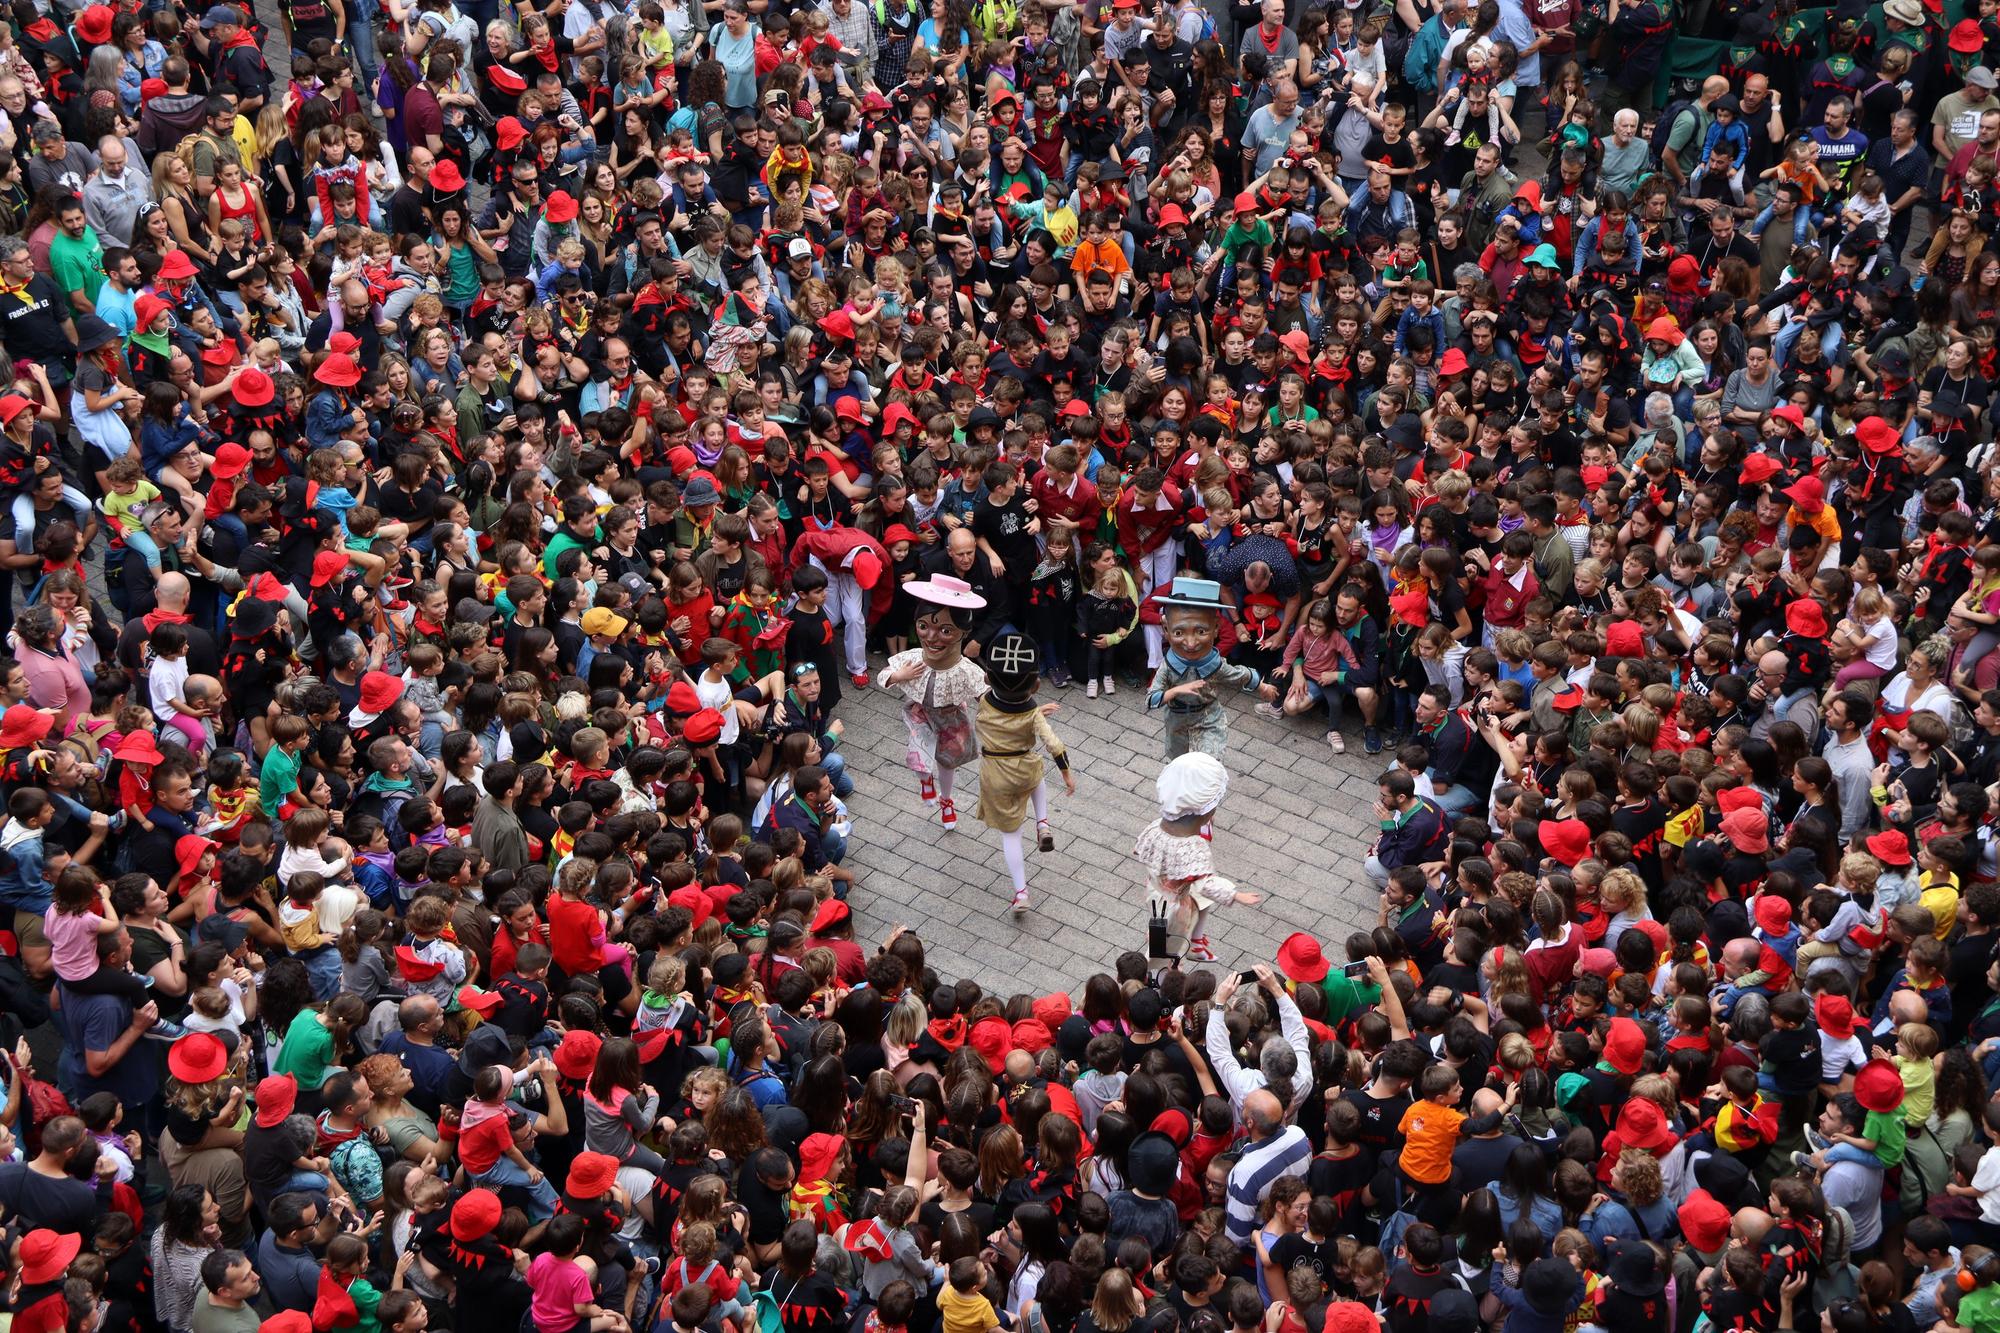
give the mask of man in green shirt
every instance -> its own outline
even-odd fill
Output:
[[[103,248],[95,231],[87,223],[84,207],[80,199],[72,199],[61,205],[57,217],[58,229],[51,241],[49,251],[51,274],[58,287],[69,299],[74,316],[95,314],[94,296],[102,288],[106,278],[103,262]]]
[[[558,578],[557,562],[561,555],[571,549],[591,550],[600,544],[595,506],[587,495],[576,495],[565,499],[562,504],[563,523],[551,537],[545,550],[543,563],[544,573],[551,580]]]

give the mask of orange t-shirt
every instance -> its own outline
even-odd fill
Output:
[[[1411,1179],[1424,1184],[1444,1184],[1450,1180],[1453,1156],[1461,1126],[1467,1117],[1455,1108],[1421,1099],[1407,1108],[1398,1126],[1406,1141],[1400,1155],[1400,1167]]]
[[[1108,241],[1099,247],[1086,240],[1079,242],[1072,256],[1072,271],[1081,274],[1087,279],[1091,272],[1100,269],[1107,271],[1116,279],[1130,270],[1130,264],[1117,240]]]

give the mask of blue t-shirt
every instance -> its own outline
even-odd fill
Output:
[[[1834,138],[1823,125],[1814,127],[1808,135],[1819,147],[1819,161],[1822,172],[1837,185],[1842,184],[1855,165],[1863,160],[1869,147],[1869,137],[1850,126],[1839,138]]]
[[[133,1043],[125,1055],[100,1077],[90,1076],[85,1061],[86,1051],[108,1051],[131,1024],[134,1010],[125,999],[110,995],[86,995],[61,985],[61,1007],[54,1015],[65,1040],[59,1063],[60,1086],[74,1104],[99,1091],[113,1092],[124,1105],[137,1107],[148,1101],[160,1087],[160,1044],[143,1039]]]

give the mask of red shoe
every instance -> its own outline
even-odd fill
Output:
[[[1029,906],[1029,895],[1027,889],[1023,888],[1014,892],[1010,910],[1017,916],[1025,913]]]
[[[851,683],[856,690],[865,690],[869,685],[869,677],[864,673],[855,673],[850,676]]]
[[[935,805],[937,801],[937,792],[933,779],[927,775],[920,775],[920,800],[927,808]]]
[[[1192,937],[1188,943],[1187,956],[1201,962],[1218,962],[1217,956],[1212,952],[1207,936]]]
[[[954,801],[948,797],[940,798],[939,805],[942,826],[946,831],[954,830],[958,821]]]

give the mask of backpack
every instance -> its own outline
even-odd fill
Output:
[[[1649,146],[1649,157],[1655,165],[1662,163],[1676,124],[1683,113],[1695,109],[1694,99],[1680,98],[1671,101],[1656,122]],[[1700,145],[1695,143],[1694,147],[1698,150]]]

